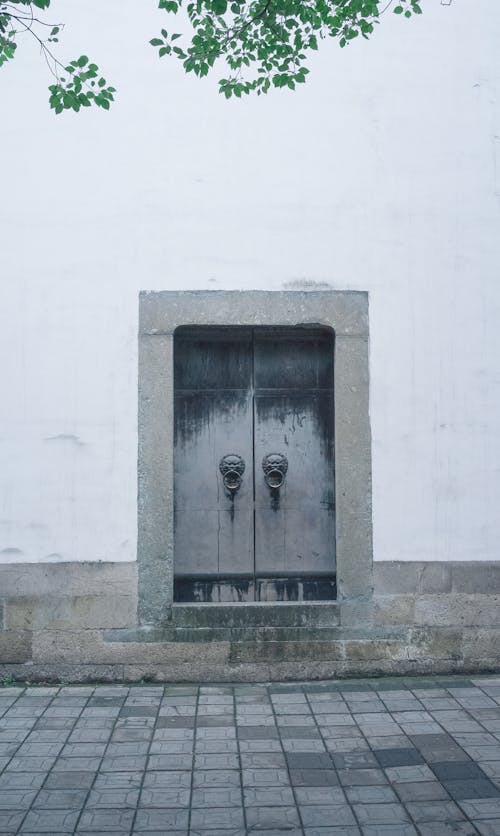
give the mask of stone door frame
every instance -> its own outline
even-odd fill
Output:
[[[317,291],[176,291],[144,292],[140,294],[139,330],[138,494],[138,620],[141,625],[160,626],[170,623],[173,609],[174,528],[173,523],[173,462],[174,450],[173,427],[174,391],[173,349],[175,329],[181,325],[274,326],[310,325],[331,327],[334,332],[334,414],[337,586],[339,603],[366,603],[372,596],[373,576],[371,493],[371,438],[369,416],[369,351],[368,294],[364,292],[323,290]],[[264,603],[240,604],[240,606],[269,606]]]

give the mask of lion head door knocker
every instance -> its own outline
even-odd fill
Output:
[[[242,477],[245,470],[245,464],[244,460],[241,456],[234,454],[228,454],[223,457],[219,464],[219,469],[222,475],[224,486],[232,498],[241,487]]]
[[[278,496],[280,488],[283,486],[288,468],[288,460],[284,455],[275,453],[266,455],[263,460],[262,465],[264,473],[264,478],[274,497]]]

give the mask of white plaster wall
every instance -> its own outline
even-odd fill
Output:
[[[62,49],[69,58],[87,51],[120,91],[111,113],[88,111],[54,117],[46,105],[47,77],[35,50],[27,44],[11,67],[1,69],[0,334],[1,375],[0,424],[0,561],[134,560],[136,555],[136,423],[138,291],[142,289],[283,289],[309,282],[370,291],[375,559],[497,559],[500,539],[500,411],[499,142],[500,5],[493,0],[462,0],[447,7],[427,0],[423,17],[407,22],[389,15],[372,41],[353,44],[347,51],[326,42],[313,63],[309,83],[295,93],[273,93],[266,98],[226,102],[216,93],[216,77],[201,82],[185,76],[175,64],[159,60],[147,42],[165,22],[152,0],[143,1],[139,17],[133,0],[59,0],[52,18],[66,20]]]

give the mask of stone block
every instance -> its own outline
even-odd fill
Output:
[[[35,632],[33,639],[33,658],[36,663],[57,664],[140,664],[144,665],[188,662],[194,665],[202,658],[209,664],[213,662],[226,662],[229,656],[229,642],[214,642],[203,644],[174,642],[168,643],[135,643],[105,642],[99,630],[64,631],[45,630]]]
[[[30,631],[16,630],[4,630],[0,632],[0,664],[15,663],[23,663],[31,660],[32,640],[32,635]]]
[[[457,593],[458,594],[424,595],[417,597],[415,604],[415,624],[420,625],[491,626],[500,624],[500,595],[489,595]]]
[[[280,641],[232,642],[230,646],[230,663],[242,663],[246,662],[267,663],[300,660],[313,660],[317,661],[328,660],[340,660],[344,658],[344,643],[339,641],[304,641]]]
[[[32,630],[33,626],[33,614],[37,606],[38,599],[31,597],[16,597],[14,598],[9,598],[6,602],[4,610],[4,621],[6,629],[17,630]]]
[[[492,594],[496,593],[500,594],[500,562],[490,562],[474,561],[472,562],[457,562],[453,564],[452,571],[452,587],[454,592],[474,593],[481,594]]]
[[[371,598],[358,598],[350,600],[343,600],[340,604],[340,616],[342,627],[352,627],[369,626],[373,624],[374,612],[373,602]]]
[[[484,660],[494,667],[498,668],[500,661],[500,627],[485,629],[464,628],[463,635],[463,652],[465,665],[469,665],[475,660]]]
[[[412,594],[422,593],[427,594],[437,594],[451,591],[452,583],[453,564],[442,561],[397,561],[387,562],[383,561],[374,563],[375,592],[377,595]]]
[[[398,660],[407,658],[407,648],[405,642],[390,640],[372,640],[367,639],[356,641],[350,640],[345,642],[345,657],[347,661],[363,661],[382,660],[386,659],[391,660]]]
[[[33,624],[35,629],[50,629],[74,631],[79,628],[89,629],[130,627],[136,623],[137,613],[137,601],[135,595],[120,595],[112,594],[70,596],[44,596],[37,600],[32,609],[33,613]],[[11,604],[16,611],[18,618],[22,618],[22,607],[21,602],[27,599],[18,599],[17,604]],[[11,605],[8,605],[8,619],[10,624],[10,617]]]
[[[43,595],[65,596],[86,595],[101,595],[105,589],[107,594],[113,593],[119,595],[134,595],[137,587],[137,564],[128,562],[74,562],[36,564],[0,564],[0,587],[4,599],[18,597],[37,597]]]
[[[441,660],[453,660],[460,661],[463,657],[463,631],[459,628],[422,627],[424,628],[411,628],[409,637],[408,654],[410,659],[427,659],[434,660],[438,665]]]
[[[411,595],[384,595],[376,598],[374,602],[374,621],[375,625],[409,625],[414,624],[415,596]]]

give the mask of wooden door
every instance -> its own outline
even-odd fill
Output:
[[[335,598],[333,426],[333,337],[327,329],[293,328],[203,328],[179,328],[175,337],[175,449],[174,453],[175,563],[175,600],[208,601],[291,600]]]

